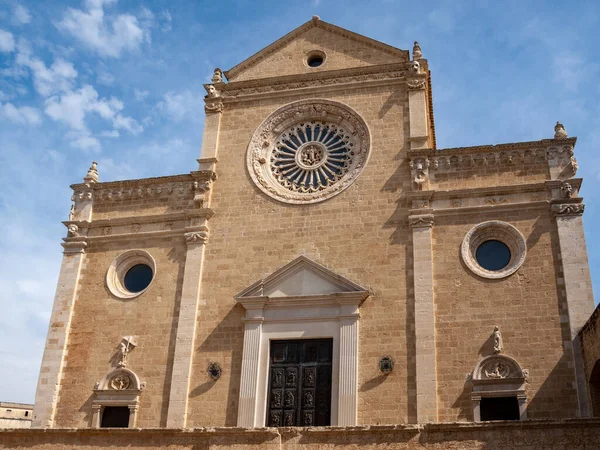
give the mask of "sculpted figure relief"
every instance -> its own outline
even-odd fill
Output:
[[[493,333],[494,341],[494,353],[501,353],[503,349],[503,343],[501,333],[498,326],[495,326],[494,329]]]

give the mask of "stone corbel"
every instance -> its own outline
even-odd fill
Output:
[[[193,172],[192,174],[195,178],[192,184],[192,189],[194,193],[194,202],[197,208],[205,208],[209,207],[209,201],[210,191],[212,183],[216,178],[215,172],[206,170],[205,171]]]
[[[582,178],[571,178],[573,179],[561,180],[554,180],[546,181],[546,189],[551,200],[557,202],[562,202],[566,200],[566,202],[572,202],[572,199],[577,199],[582,183]]]
[[[411,170],[412,185],[413,189],[418,191],[422,191],[427,189],[429,184],[429,164],[430,166],[429,158],[425,157],[426,158],[419,158],[411,159],[409,163]]]

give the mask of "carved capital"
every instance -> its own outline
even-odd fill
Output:
[[[184,235],[186,242],[188,245],[195,244],[204,244],[207,242],[208,238],[208,232],[204,231],[195,231],[193,232],[189,232]]]
[[[220,100],[216,100],[211,101],[207,101],[205,105],[205,113],[221,113],[223,110],[223,102]]]
[[[434,220],[434,214],[424,214],[422,215],[413,215],[409,216],[409,223],[412,228],[419,228],[432,227]]]
[[[581,216],[584,211],[584,204],[580,203],[573,203],[571,204],[555,204],[551,206],[552,213],[556,217]]]
[[[407,82],[407,86],[409,90],[424,90],[426,86],[426,81],[424,80],[416,79],[414,80],[408,80]]]

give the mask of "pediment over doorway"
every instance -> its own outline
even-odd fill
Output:
[[[301,256],[264,278],[254,283],[234,297],[238,300],[261,297],[266,298],[286,298],[336,296],[344,297],[349,296],[353,297],[358,296],[364,300],[369,294],[367,289],[304,256]]]

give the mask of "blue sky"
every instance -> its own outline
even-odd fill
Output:
[[[584,219],[596,298],[600,298],[600,238],[594,233],[600,222],[600,89],[597,45],[600,41],[600,5],[596,2],[487,1],[467,2],[349,1],[310,0],[305,2],[84,0],[70,1],[0,1],[0,233],[0,381],[0,401],[32,402],[62,254],[60,242],[66,231],[60,221],[68,219],[72,183],[80,182],[92,160],[98,160],[101,181],[186,173],[197,168],[195,160],[199,155],[203,122],[202,83],[208,82],[215,66],[228,69],[317,14],[327,21],[403,49],[411,49],[414,39],[419,41],[432,71],[438,148],[552,138],[555,121],[562,120],[570,136],[578,136],[577,153],[587,206]]]

